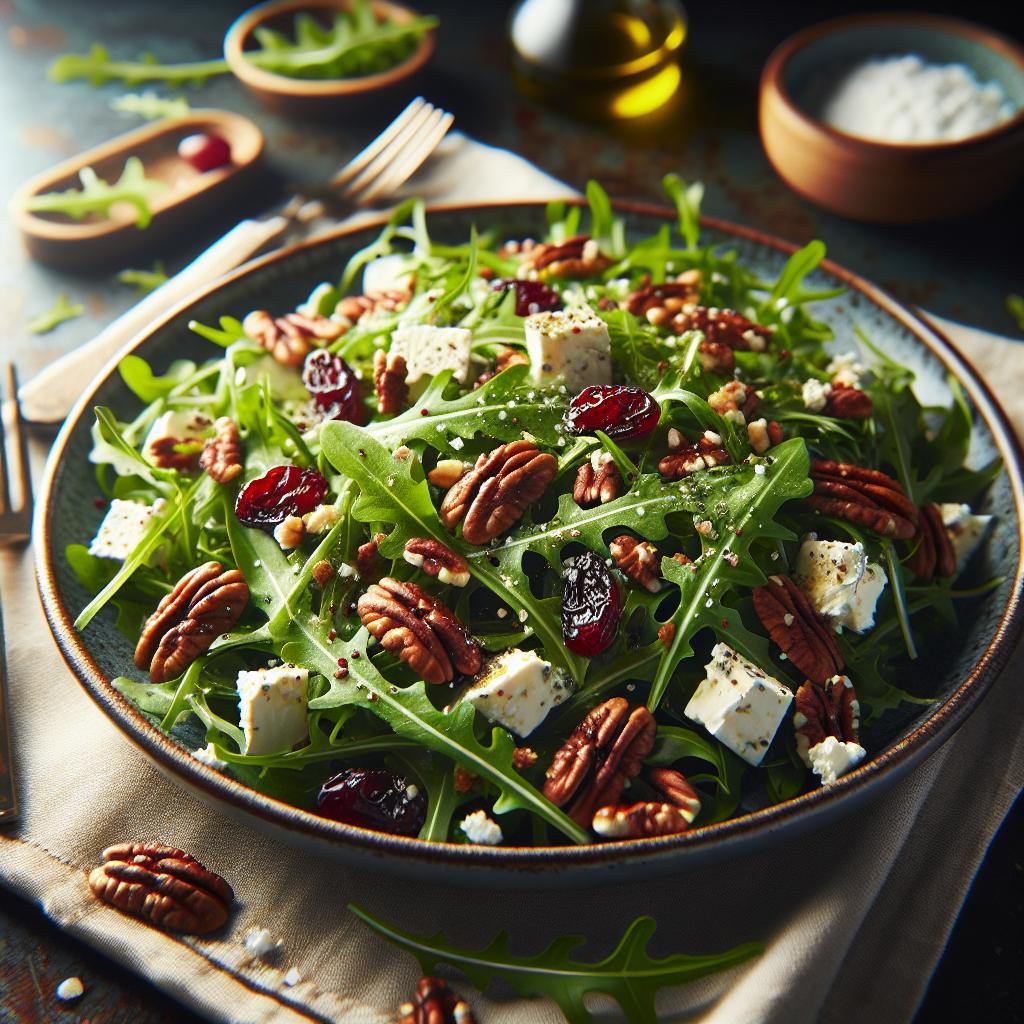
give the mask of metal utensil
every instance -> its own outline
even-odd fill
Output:
[[[313,198],[302,192],[263,218],[243,220],[177,274],[104,329],[96,338],[54,362],[22,387],[20,395],[24,416],[31,423],[59,423],[66,417],[85,384],[138,333],[200,287],[238,267],[256,254],[299,240],[327,227],[326,219],[339,217],[338,203],[348,204],[347,212],[374,205],[395,192],[427,159],[453,124],[454,116],[417,96],[382,133],[348,163],[325,185],[309,191],[323,194],[324,198]]]

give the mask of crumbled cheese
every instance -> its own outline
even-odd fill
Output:
[[[831,385],[815,378],[811,378],[803,382],[802,389],[802,397],[805,407],[812,412],[819,412],[824,409],[832,389]]]
[[[409,291],[412,283],[412,272],[408,270],[409,257],[401,252],[375,258],[366,264],[363,271],[362,288],[364,294],[401,293]]]
[[[292,987],[298,984],[302,981],[302,976],[298,969],[293,966],[287,972],[282,979],[282,983],[288,987]]]
[[[857,354],[851,351],[835,355],[831,360],[826,368],[826,372],[830,374],[833,386],[844,386],[850,388],[860,388],[861,382],[861,377],[865,371],[864,367],[857,360]]]
[[[76,977],[69,977],[60,982],[55,989],[55,994],[58,1000],[65,1002],[73,1001],[81,997],[85,991],[84,985],[80,978]]]
[[[765,418],[760,418],[747,424],[747,428],[748,440],[753,451],[757,454],[762,454],[771,447],[771,443],[767,427],[767,422]]]
[[[828,736],[823,740],[808,750],[808,758],[810,767],[821,779],[823,786],[835,782],[837,778],[858,764],[866,755],[866,750],[855,742],[844,742],[833,736]]]
[[[800,547],[795,563],[793,578],[819,612],[839,631],[845,626],[860,634],[873,626],[875,607],[887,581],[882,567],[869,561],[862,544],[806,539]]]
[[[591,384],[611,384],[610,339],[606,323],[589,307],[582,306],[564,310],[543,312],[528,316],[525,321],[525,332],[532,379],[535,384],[545,384],[562,377],[568,390],[578,391]]]
[[[274,938],[269,929],[264,928],[260,929],[252,928],[245,935],[243,941],[246,951],[253,956],[262,959],[269,959],[276,955],[280,950],[283,944],[281,940]]]
[[[502,842],[503,834],[499,825],[495,822],[482,810],[477,810],[466,817],[462,820],[459,827],[471,842],[480,845],[496,845]]]
[[[210,767],[219,770],[223,770],[227,768],[227,762],[217,758],[215,753],[214,744],[208,743],[206,747],[198,749],[193,751],[193,755],[196,759]]]
[[[292,749],[295,745],[308,739],[308,724],[307,713],[309,670],[295,665],[283,665],[278,667],[239,672],[236,683],[241,707],[240,723],[245,734],[245,754],[270,754]]]
[[[471,332],[465,328],[451,327],[439,327],[427,324],[403,323],[393,332],[390,351],[405,358],[407,366],[407,382],[414,383],[424,376],[435,376],[445,370],[452,370],[454,378],[464,384],[467,380],[470,364]]]
[[[955,553],[958,573],[962,572],[993,522],[993,515],[975,515],[968,504],[944,503],[940,505],[940,514]]]
[[[552,708],[563,702],[571,694],[564,673],[538,656],[536,652],[513,648],[500,654],[490,661],[480,676],[466,690],[462,698],[471,704],[490,721],[498,723],[525,738],[540,725]]]
[[[338,513],[334,505],[321,504],[301,518],[308,534],[321,534],[330,530],[338,522]]]
[[[162,509],[164,502],[161,498],[152,505],[114,498],[111,502],[107,512],[89,546],[88,552],[95,557],[124,561],[132,554],[144,536],[154,515]]]

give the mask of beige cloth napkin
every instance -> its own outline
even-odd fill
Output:
[[[352,899],[392,922],[427,934],[443,927],[458,944],[484,944],[500,927],[510,930],[514,950],[537,953],[556,934],[585,934],[592,957],[606,954],[633,916],[650,912],[660,921],[654,951],[706,953],[752,939],[765,942],[764,956],[732,972],[661,994],[663,1020],[701,1020],[713,1023],[907,1021],[915,1009],[985,848],[1024,781],[1019,655],[966,725],[946,746],[885,795],[849,820],[759,853],[660,882],[559,893],[482,893],[408,882],[348,869],[278,842],[200,802],[166,779],[125,740],[78,686],[57,653],[37,603],[30,552],[2,551],[0,561],[14,741],[23,812],[19,825],[0,832],[0,882],[41,905],[62,927],[215,1021],[285,1024],[309,1020],[384,1024],[413,989],[419,972],[410,957],[392,950],[344,910]],[[149,837],[190,851],[233,883],[239,902],[226,934],[209,941],[168,936],[98,904],[86,893],[85,873],[106,844]],[[568,194],[568,190],[516,157],[456,138],[413,187],[427,195],[481,199]],[[989,379],[1014,418],[1024,418],[1024,351],[1008,340],[943,324]],[[554,1005],[469,994],[483,1024],[557,1023],[562,1017]],[[278,957],[269,964],[250,958],[241,943],[248,929],[266,927],[283,942]],[[593,1007],[598,1020],[618,1019],[605,1003]],[[293,966],[303,979],[290,987],[283,979]],[[38,443],[32,452],[39,465],[45,453]]]

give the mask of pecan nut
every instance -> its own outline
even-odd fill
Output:
[[[671,646],[676,634],[676,624],[670,621],[663,624],[659,627],[657,635],[660,642],[666,649]]]
[[[621,303],[620,307],[638,317],[642,316],[655,326],[661,326],[689,305],[696,305],[699,299],[699,292],[701,281],[701,273],[697,268],[680,273],[675,280],[655,285],[647,285],[630,293]]]
[[[598,458],[586,461],[578,468],[573,490],[574,501],[582,508],[588,508],[615,500],[621,493],[622,479],[614,460],[600,456]]]
[[[373,580],[380,575],[378,549],[379,545],[387,536],[383,533],[377,533],[373,538],[358,547],[355,562],[355,569],[361,580]]]
[[[700,331],[704,336],[705,342],[711,345],[724,345],[733,350],[764,352],[772,336],[772,328],[754,323],[733,310],[699,306],[691,306],[683,309],[672,319],[672,329],[678,334],[690,331]]]
[[[859,704],[851,681],[844,675],[835,675],[821,684],[811,681],[806,682],[798,688],[794,699],[795,709],[793,722],[795,730],[797,752],[806,764],[809,750],[831,735],[843,743],[859,743]]]
[[[400,1004],[398,1024],[476,1024],[476,1020],[468,1003],[441,978],[425,976],[419,980],[414,1000]]]
[[[869,395],[859,389],[843,383],[838,383],[834,381],[830,392],[827,397],[823,411],[825,415],[838,419],[859,420],[869,419],[873,413],[873,403]]]
[[[640,541],[629,535],[621,535],[610,542],[609,549],[613,561],[618,569],[631,580],[652,593],[657,593],[661,590],[660,561],[656,548],[648,541]]]
[[[445,526],[452,531],[462,521],[462,538],[471,544],[485,544],[515,524],[523,515],[527,507],[543,495],[557,472],[557,461],[553,455],[541,452],[534,444],[525,440],[517,440],[500,446],[488,454],[481,455],[473,468],[451,487],[441,505],[440,516]]]
[[[346,328],[344,324],[319,314],[310,316],[296,312],[275,318],[266,310],[254,310],[245,317],[241,326],[245,334],[269,352],[276,361],[286,366],[301,367],[309,353],[321,343],[335,340],[345,333]]]
[[[527,272],[534,272],[543,278],[582,279],[600,274],[612,264],[612,259],[601,253],[597,242],[586,235],[578,235],[559,243],[543,243],[535,246],[527,252],[523,265]]]
[[[236,478],[244,469],[244,458],[239,430],[236,424],[229,417],[221,417],[214,423],[214,435],[207,440],[199,459],[199,464],[216,483],[227,484]]]
[[[372,292],[361,295],[346,296],[342,298],[335,309],[335,315],[350,325],[365,317],[378,312],[394,312],[408,303],[412,294],[411,289],[405,291],[395,290],[380,292]]]
[[[419,568],[429,576],[438,578],[441,582],[460,587],[466,586],[470,579],[469,565],[460,555],[435,539],[429,538],[413,538],[406,542],[403,553],[404,560],[410,564]]]
[[[681,773],[672,769],[653,769],[648,778],[664,797],[664,801],[648,801],[622,806],[609,806],[597,809],[592,824],[594,831],[606,839],[632,839],[676,834],[686,831],[695,819],[701,808],[701,803],[697,793]]]
[[[377,396],[377,412],[382,415],[393,415],[401,411],[408,399],[409,389],[406,381],[407,371],[406,359],[399,353],[386,353],[379,348],[374,354],[373,369],[374,383]]]
[[[184,473],[190,473],[199,468],[205,443],[195,438],[179,438],[167,436],[147,442],[146,454],[154,466],[163,469],[171,469]]]
[[[823,683],[843,669],[844,662],[831,629],[800,588],[787,576],[776,575],[769,578],[768,585],[754,589],[752,594],[755,611],[772,640],[786,655],[796,668],[814,682]]]
[[[698,357],[704,370],[721,376],[727,376],[732,374],[735,368],[735,357],[733,349],[724,342],[710,342],[705,340],[700,343],[698,351]]]
[[[957,566],[956,555],[949,535],[943,523],[940,509],[935,503],[920,507],[919,534],[916,547],[907,563],[917,578],[924,582],[931,582],[936,575],[949,578],[955,575]]]
[[[386,577],[374,584],[358,599],[357,610],[363,624],[384,648],[397,656],[427,683],[445,683],[453,681],[457,673],[472,675],[478,673],[482,665],[482,653],[480,647],[468,634],[448,607],[416,585]]]
[[[509,347],[505,347],[498,352],[495,365],[492,369],[485,370],[477,379],[474,385],[475,388],[481,386],[505,370],[516,365],[529,365],[529,360],[525,353],[519,349]]]
[[[154,843],[126,843],[109,847],[102,852],[102,863],[89,874],[88,885],[98,899],[124,912],[144,919],[160,928],[204,936],[218,929],[226,922],[234,896],[231,886],[220,876],[206,868],[201,862],[181,850]]]
[[[730,380],[709,395],[707,401],[712,410],[726,418],[741,424],[753,414],[760,402],[760,397],[755,389],[737,380]]]
[[[814,492],[802,501],[821,512],[866,527],[884,536],[907,540],[916,536],[919,511],[905,493],[901,484],[881,471],[844,463],[819,459],[811,461],[810,474],[814,484]]]
[[[655,718],[644,706],[631,709],[625,698],[612,698],[591,710],[555,754],[546,774],[543,794],[560,808],[570,804],[567,814],[583,827],[590,827],[596,809],[617,803],[627,783],[640,772],[643,762],[653,748],[656,731]]]
[[[134,664],[141,669],[149,669],[151,682],[159,684],[177,677],[198,657],[206,651],[217,637],[233,628],[249,601],[249,588],[242,573],[236,569],[224,571],[218,562],[210,561],[192,570],[183,577],[146,620],[134,654]]]
[[[730,459],[728,452],[720,442],[716,442],[704,435],[695,442],[689,442],[681,432],[672,427],[668,435],[669,453],[659,461],[658,467],[659,473],[671,480],[678,480],[700,471],[729,463]]]

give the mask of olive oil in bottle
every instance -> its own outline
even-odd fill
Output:
[[[582,117],[599,120],[627,119],[647,115],[664,105],[677,91],[681,78],[679,58],[688,31],[684,9],[676,0],[521,0],[512,13],[510,27],[517,85],[524,94]]]

